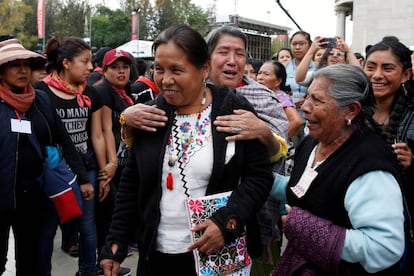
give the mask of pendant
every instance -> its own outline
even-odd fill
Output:
[[[170,190],[173,190],[173,177],[171,172],[168,172],[167,178],[166,181],[166,188]]]
[[[168,166],[170,167],[174,167],[176,162],[178,161],[178,157],[177,156],[173,156],[171,153],[169,156],[168,162]]]

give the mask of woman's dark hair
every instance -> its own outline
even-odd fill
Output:
[[[330,54],[331,51],[334,51],[332,50],[336,48],[326,48],[326,49],[323,55],[322,56],[317,68],[318,69],[322,68],[328,65],[328,58]],[[347,57],[346,53],[344,53],[345,55],[345,59],[346,61]]]
[[[138,79],[139,75],[137,66],[136,61],[136,60],[132,54],[128,52],[129,55],[131,59],[130,74],[129,80],[132,82],[133,82]]]
[[[301,35],[305,36],[306,40],[308,41],[309,45],[309,47],[312,43],[311,37],[309,33],[305,31],[300,30],[300,31],[295,32],[291,37],[290,39],[290,43],[292,43],[292,41],[295,36],[300,34]]]
[[[79,38],[75,37],[69,37],[60,44],[58,38],[53,38],[49,39],[46,45],[45,53],[47,57],[47,61],[46,68],[47,73],[51,73],[51,71],[56,70],[59,74],[63,69],[63,60],[66,59],[71,60],[75,57],[79,55],[85,50],[91,50],[91,47],[83,40]]]
[[[258,59],[249,58],[248,60],[247,58],[246,65],[251,64],[254,69],[256,74],[257,74],[259,70],[263,63],[263,62]]]
[[[321,78],[325,78],[329,83],[329,93],[335,100],[340,108],[344,108],[356,102],[360,102],[361,106],[361,110],[351,123],[355,125],[357,130],[363,131],[368,128],[376,132],[380,131],[379,125],[373,120],[373,115],[375,111],[376,103],[372,87],[370,81],[364,72],[360,67],[348,64],[336,64],[327,66],[314,72],[314,79]]]
[[[274,72],[277,79],[281,79],[281,82],[279,88],[281,90],[287,92],[286,81],[287,75],[285,67],[283,64],[277,61],[270,61],[266,63],[269,63],[273,65]]]
[[[92,62],[95,68],[95,65],[101,67],[103,66],[102,62],[106,52],[107,52],[113,49],[110,47],[102,47],[95,53],[92,59]]]
[[[275,56],[274,54],[274,58],[272,58],[273,60],[278,61],[279,57],[281,51],[288,51],[290,54],[292,59],[293,57],[293,56],[292,52],[290,48],[282,47],[284,48],[280,48],[277,52]]]
[[[248,52],[247,45],[248,42],[247,37],[241,30],[235,27],[227,25],[226,25],[212,30],[207,36],[208,51],[209,55],[211,55],[217,45],[218,40],[224,35],[227,35],[239,38],[243,41],[246,53]]]
[[[408,80],[405,84],[400,86],[398,90],[395,92],[394,101],[393,107],[389,114],[388,125],[387,129],[385,133],[383,133],[388,143],[391,144],[395,143],[397,133],[401,118],[405,110],[410,106],[414,106],[414,92],[411,84],[413,80]],[[373,53],[377,51],[390,51],[401,63],[403,72],[404,72],[412,67],[411,58],[412,53],[404,44],[399,41],[399,39],[393,36],[385,36],[381,41],[370,47],[368,52],[366,55],[366,60],[368,60],[369,56]]]
[[[398,58],[402,65],[403,71],[412,68],[411,57],[412,52],[402,43],[396,37],[392,36],[385,36],[381,41],[374,45],[369,48],[369,50],[366,55],[366,59],[374,52],[379,51],[383,51],[390,50],[394,56]]]
[[[175,25],[168,28],[161,32],[154,42],[152,48],[153,52],[155,53],[158,47],[163,44],[167,44],[168,42],[172,42],[186,53],[187,57],[191,64],[192,64],[198,68],[202,68],[209,59],[208,49],[206,42],[202,36],[198,32],[194,30],[190,27],[186,25]]]
[[[318,64],[317,65],[317,69],[319,69],[327,66],[328,65],[327,61],[329,54],[329,52],[334,48],[326,48]]]
[[[147,69],[147,65],[144,59],[138,58],[134,58],[136,65],[138,76],[144,76]]]

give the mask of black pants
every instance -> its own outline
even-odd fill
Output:
[[[12,228],[14,236],[15,246],[16,276],[40,275],[38,265],[40,256],[38,254],[39,242],[42,217],[44,214],[44,203],[43,195],[38,191],[30,191],[22,192],[16,194],[16,209],[12,210],[0,210],[0,276],[5,270],[5,266],[7,262],[7,257],[10,228]]]
[[[173,254],[167,254],[159,252],[155,252],[150,255],[148,259],[139,263],[137,275],[142,276],[167,275],[194,276],[196,276],[195,264],[194,259],[193,253]]]

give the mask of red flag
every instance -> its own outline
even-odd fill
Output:
[[[37,22],[38,34],[38,38],[44,38],[45,28],[45,13],[44,15],[45,7],[45,2],[44,0],[40,0],[38,1],[37,14]]]
[[[133,11],[135,12],[132,12],[132,31],[131,40],[138,40],[138,24],[139,24],[138,20],[139,20],[138,16],[139,16],[137,12]]]

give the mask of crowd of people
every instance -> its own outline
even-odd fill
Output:
[[[139,251],[137,275],[213,275],[205,263],[207,256],[216,256],[215,273],[222,275],[414,275],[414,238],[413,234],[414,190],[410,185],[414,178],[414,110],[413,53],[396,37],[388,36],[367,48],[365,55],[354,53],[342,37],[314,37],[302,30],[291,35],[288,48],[281,48],[267,61],[249,58],[246,35],[236,27],[224,26],[214,29],[205,37],[187,25],[174,25],[162,31],[153,43],[154,60],[148,64],[136,59],[126,51],[105,47],[92,54],[91,47],[80,38],[48,39],[44,55],[26,50],[18,39],[4,36],[0,44],[0,121],[4,129],[1,133],[0,186],[0,275],[5,271],[10,228],[14,234],[16,257],[16,275],[51,275],[54,237],[59,226],[62,233],[62,250],[78,258],[78,268],[70,275],[130,275],[132,269],[120,266],[133,248]],[[40,180],[47,166],[63,158],[77,177],[72,186],[83,214],[62,224]],[[186,204],[193,204],[196,211],[200,211],[199,200],[206,196],[213,196],[229,191],[227,200],[207,212],[195,227],[190,227]],[[242,265],[222,260],[218,252],[241,236],[247,237],[241,251]],[[58,158],[54,160],[49,149],[55,147]]]

